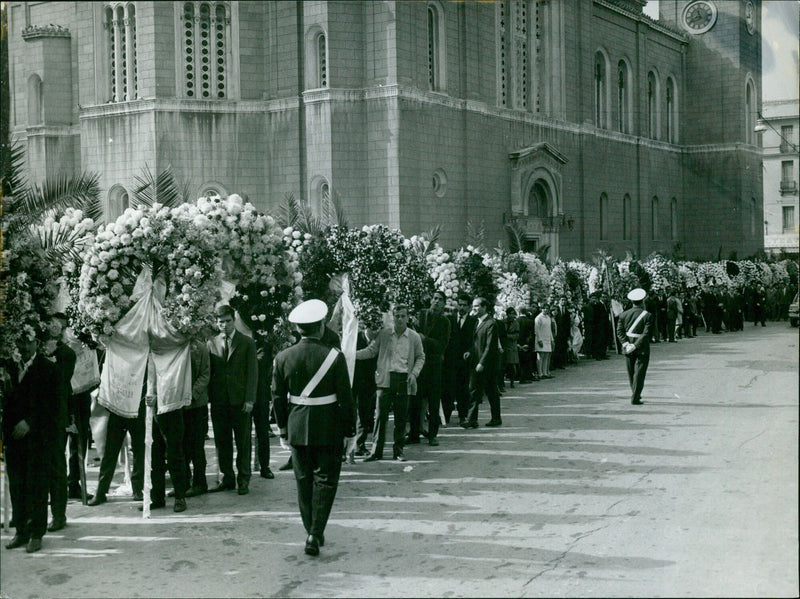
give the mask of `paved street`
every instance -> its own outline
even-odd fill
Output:
[[[442,430],[440,447],[407,447],[408,461],[347,465],[320,557],[303,555],[304,534],[297,511],[292,473],[276,473],[286,456],[273,438],[273,481],[254,478],[249,496],[225,493],[190,499],[187,513],[158,510],[150,521],[143,521],[134,503],[122,497],[94,509],[70,502],[67,529],[45,537],[43,551],[33,555],[2,549],[2,595],[15,598],[35,597],[412,596],[798,596],[798,331],[783,323],[769,323],[767,328],[748,326],[743,331],[655,345],[643,397],[645,406],[630,406],[623,358],[616,356],[605,362],[586,361],[555,373],[557,378],[509,390],[503,398],[503,428],[465,431],[457,427]],[[480,420],[488,420],[487,404]]]

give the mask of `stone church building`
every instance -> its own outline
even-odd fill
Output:
[[[762,159],[754,127],[761,100],[760,0],[660,0],[658,21],[643,14],[645,0],[349,1],[138,1],[8,3],[12,132],[25,145],[32,178],[84,171],[98,172],[108,219],[125,209],[136,177],[145,166],[153,173],[170,167],[178,179],[191,184],[193,194],[239,192],[264,211],[281,204],[288,192],[317,208],[326,194],[337,193],[350,224],[385,223],[411,235],[441,224],[441,245],[452,248],[465,242],[468,223],[484,225],[487,245],[509,244],[511,225],[523,234],[527,250],[549,245],[551,258],[588,258],[598,248],[617,255],[678,250],[690,258],[714,258],[736,251],[741,258],[763,248]]]

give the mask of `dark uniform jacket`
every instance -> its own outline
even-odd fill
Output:
[[[302,338],[297,344],[280,352],[274,360],[272,391],[276,421],[281,432],[286,431],[289,444],[301,446],[341,446],[344,437],[354,436],[356,431],[356,414],[346,362],[343,354],[339,352],[333,364],[317,386],[310,394],[311,398],[336,394],[336,402],[323,405],[299,405],[290,402],[290,395],[299,396],[325,360],[331,348],[322,341],[314,338]]]
[[[643,355],[648,355],[650,350],[650,336],[653,319],[653,315],[648,312],[637,325],[633,333],[642,335],[637,338],[630,338],[626,334],[644,309],[638,306],[633,306],[621,314],[619,318],[616,333],[620,344],[627,342],[633,343],[636,347],[635,353]]]
[[[437,315],[430,310],[426,310],[421,313],[419,325],[417,331],[421,336],[426,359],[430,361],[442,361],[450,338],[450,323],[446,316],[442,314]]]
[[[59,406],[66,401],[65,392],[57,366],[42,355],[37,353],[22,380],[17,382],[18,367],[9,368],[10,384],[3,394],[3,437],[7,443],[12,441],[13,428],[24,419],[31,428],[27,436],[43,444],[55,443],[56,434],[59,429]]]
[[[224,356],[224,344],[221,336],[216,336],[207,342],[210,356],[210,377],[208,389],[209,400],[212,404],[216,402],[227,403],[234,406],[246,403],[255,404],[258,375],[258,369],[255,343],[251,338],[236,330],[233,335],[229,357]]]

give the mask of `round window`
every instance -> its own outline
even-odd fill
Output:
[[[442,197],[445,195],[447,187],[447,177],[445,172],[441,169],[438,169],[434,171],[432,178],[432,183],[434,194],[438,197]]]

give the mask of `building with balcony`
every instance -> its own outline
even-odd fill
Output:
[[[762,137],[764,175],[763,179],[764,215],[764,235],[765,251],[770,254],[788,254],[797,258],[800,251],[798,220],[800,216],[798,198],[798,182],[800,178],[800,158],[798,150],[798,136],[800,132],[800,107],[797,99],[763,102],[762,119],[759,123]]]
[[[550,259],[588,258],[599,248],[616,255],[679,251],[691,259],[751,254],[763,248],[762,167],[754,127],[761,96],[760,0],[660,0],[658,21],[643,14],[645,0],[351,1],[108,1],[96,2],[8,2],[12,133],[25,146],[32,179],[85,170],[99,173],[107,219],[114,218],[127,206],[134,179],[146,165],[154,173],[168,167],[197,194],[239,192],[264,211],[277,207],[288,192],[317,208],[325,195],[336,192],[351,224],[384,223],[411,235],[441,224],[441,243],[448,248],[464,243],[469,224],[484,223],[487,244],[510,243],[510,226],[522,232],[526,249],[548,246]]]

